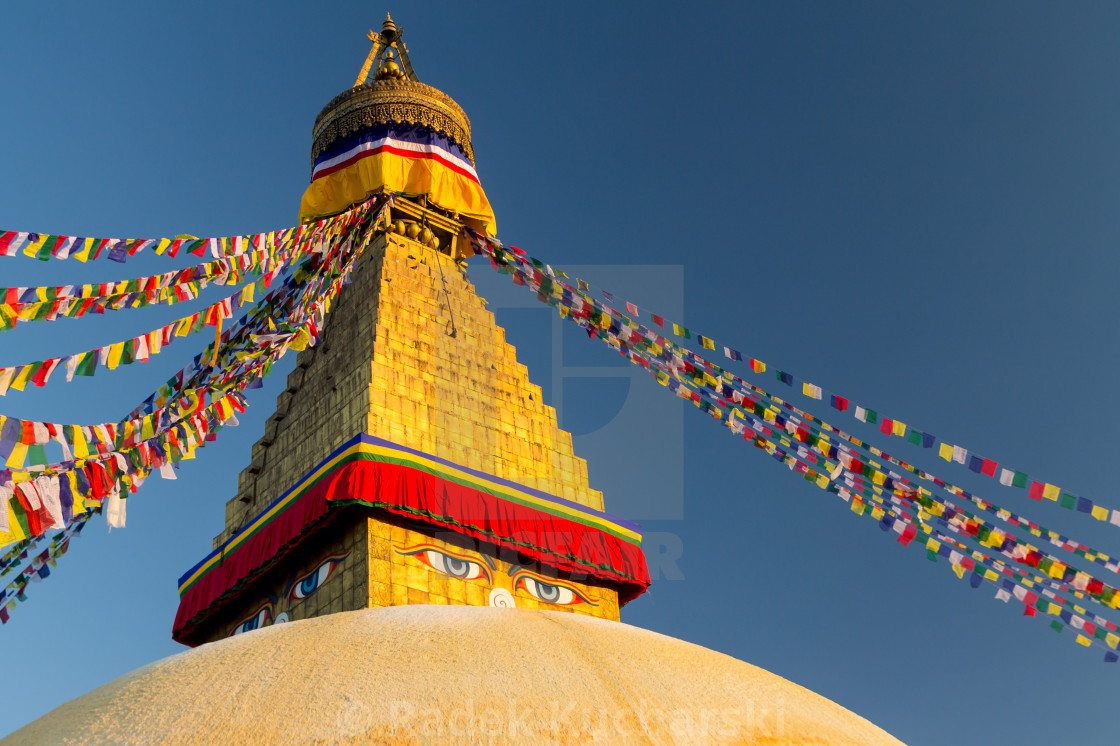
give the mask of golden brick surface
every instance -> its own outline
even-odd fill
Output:
[[[543,404],[540,388],[530,382],[527,371],[460,267],[447,256],[400,236],[379,236],[359,262],[350,285],[344,288],[327,319],[321,345],[299,353],[296,370],[288,377],[288,389],[277,397],[277,412],[268,419],[265,436],[254,446],[252,464],[239,476],[238,495],[226,504],[226,528],[215,540],[216,547],[290,487],[342,443],[361,431],[602,510],[602,495],[588,485],[585,462],[573,454],[570,434],[558,429],[555,411]]]
[[[586,463],[573,453],[571,435],[557,427],[556,411],[544,405],[540,387],[533,385],[502,330],[453,260],[402,236],[379,236],[369,248],[328,315],[321,344],[302,352],[260,440],[253,447],[251,465],[240,474],[237,495],[226,504],[226,529],[214,540],[217,547],[347,440],[362,432],[598,509],[603,509],[602,494],[588,485]],[[358,608],[417,603],[488,605],[492,588],[509,590],[519,608],[553,608],[618,620],[617,594],[613,590],[560,578],[584,600],[560,607],[533,596],[532,571],[546,584],[551,572],[545,568],[519,570],[481,547],[466,549],[386,520],[371,511],[353,511],[358,517],[335,522],[298,556],[275,567],[230,610],[217,614],[208,638],[225,637],[267,606],[269,622],[284,613],[291,620]],[[429,561],[445,549],[487,568],[486,575],[471,579],[451,576]],[[330,559],[340,557],[319,587],[303,599],[293,589]],[[406,553],[420,544],[432,545],[436,555]]]

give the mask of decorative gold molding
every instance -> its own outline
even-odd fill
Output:
[[[335,97],[317,116],[313,129],[312,167],[316,158],[337,141],[375,124],[397,122],[427,126],[447,136],[463,149],[473,164],[474,154],[470,139],[470,122],[462,108],[451,98],[437,89],[422,83],[406,80],[380,80],[359,85]]]

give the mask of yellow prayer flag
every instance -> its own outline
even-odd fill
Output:
[[[256,287],[255,283],[251,283],[243,287],[241,301],[244,303],[252,303],[254,300],[255,287]]]
[[[816,482],[817,486],[823,489],[827,487],[830,481],[827,475],[822,474],[817,477]]]
[[[118,367],[124,350],[125,342],[117,342],[109,346],[109,352],[106,365],[109,370],[112,370]]]
[[[892,431],[893,435],[898,436],[905,436],[906,432],[906,425],[900,421],[894,420],[892,424]]]
[[[952,566],[952,570],[956,575],[959,579],[963,579],[965,571],[964,567],[960,565],[954,564]]]
[[[76,252],[72,252],[69,256],[81,262],[85,262],[88,260],[88,256],[96,240],[88,237],[83,239],[82,245],[81,249]],[[89,286],[83,286],[83,292],[82,297],[90,297],[85,294],[85,288]]]
[[[886,475],[882,472],[875,470],[872,475],[872,482],[877,485],[882,485],[885,483]]]
[[[940,443],[938,455],[946,461],[952,461],[953,449],[951,445],[944,443]]]
[[[291,340],[289,343],[290,348],[297,351],[302,351],[306,349],[310,340],[310,336],[306,329],[301,328]]]
[[[1046,483],[1043,489],[1043,496],[1047,499],[1056,501],[1059,497],[1060,491],[1060,487],[1047,483]]]
[[[86,505],[85,501],[81,494],[78,481],[76,470],[70,470],[63,475],[64,478],[68,479],[73,497],[73,503],[72,510],[74,515],[84,512]]]
[[[1119,643],[1120,645],[1120,636],[1110,632],[1111,633],[1106,633],[1105,641],[1108,646],[1116,650]]]
[[[1091,514],[1095,519],[1103,521],[1103,520],[1107,520],[1109,514],[1109,510],[1101,506],[1094,506],[1091,511]]]
[[[1078,634],[1076,641],[1079,644],[1088,647],[1091,645],[1090,640],[1086,637],[1084,635]]]
[[[172,242],[171,240],[166,238],[161,238],[155,247],[154,250],[157,255],[161,255],[171,246]]]
[[[763,413],[764,420],[769,421],[775,421],[776,414],[770,409],[766,409]]]
[[[86,458],[90,455],[84,435],[79,427],[74,427],[71,432],[71,438],[73,449],[73,453],[76,459],[81,459]]]
[[[18,391],[23,391],[30,377],[32,371],[33,365],[24,365],[18,369],[15,375],[9,384],[9,388]]]
[[[1060,614],[1061,608],[1060,606],[1052,602],[1048,602],[1047,614],[1057,616]]]
[[[10,543],[20,541],[27,538],[26,534],[23,530],[21,525],[17,519],[11,499],[1,508],[7,511],[8,532],[0,532],[0,546],[4,546]]]
[[[939,549],[941,545],[940,542],[932,538],[928,538],[926,545],[927,549],[936,553]]]
[[[39,250],[50,237],[48,234],[41,234],[39,238],[35,241],[29,242],[25,247],[23,252],[25,256],[31,257],[35,257]]]
[[[875,520],[879,520],[886,514],[882,507],[875,505],[872,510],[872,516]]]
[[[154,330],[148,334],[148,339],[149,355],[155,355],[160,352],[162,344],[162,330]]]
[[[1067,566],[1060,562],[1054,562],[1050,567],[1048,573],[1051,578],[1062,578]]]
[[[6,464],[13,469],[20,469],[24,464],[28,447],[23,444],[18,443],[13,446]]]
[[[185,318],[178,321],[178,325],[175,332],[175,336],[184,336],[188,335],[193,324],[194,320],[197,316],[197,313],[194,316]]]
[[[815,393],[814,391],[814,387],[811,383],[803,382],[802,387],[803,391],[803,395],[813,397]]]

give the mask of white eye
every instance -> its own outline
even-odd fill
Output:
[[[263,626],[268,620],[270,615],[270,611],[269,607],[265,607],[252,617],[237,625],[231,633],[230,636],[236,635],[255,630]]]
[[[434,569],[449,576],[462,579],[474,579],[483,576],[483,568],[479,563],[445,554],[435,550],[424,550],[423,555],[424,562]]]
[[[314,571],[300,579],[292,589],[291,594],[292,598],[297,599],[301,599],[305,598],[319,588],[328,578],[339,561],[332,559],[325,562]]]
[[[524,576],[520,579],[523,588],[531,595],[539,600],[556,605],[568,605],[585,600],[570,589],[564,586],[546,583],[528,576]]]

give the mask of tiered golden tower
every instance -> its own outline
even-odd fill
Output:
[[[462,604],[558,609],[618,620],[620,589],[625,601],[646,587],[645,566],[599,571],[564,556],[583,551],[549,518],[507,514],[502,499],[601,528],[609,535],[630,532],[629,545],[640,560],[635,528],[603,514],[603,495],[589,486],[585,462],[573,453],[571,435],[558,427],[557,419],[466,276],[464,258],[474,253],[460,223],[466,221],[482,232],[491,226],[471,195],[455,203],[455,189],[437,177],[427,192],[414,192],[426,163],[405,163],[402,183],[394,183],[396,162],[376,164],[382,182],[344,185],[344,208],[381,188],[396,193],[375,237],[331,311],[319,346],[302,351],[238,485],[238,494],[227,503],[225,529],[214,541],[215,554],[184,577],[181,592],[209,573],[227,572],[228,578],[205,601],[180,610],[175,637],[193,645],[274,623],[366,608],[410,604]],[[314,125],[313,163],[338,166],[326,180],[361,165],[361,154],[389,141],[398,151],[450,140],[473,165],[469,120],[452,98],[416,80],[398,29],[387,19],[355,86],[328,103]],[[333,460],[369,466],[363,459],[380,458],[379,468],[399,467],[403,459],[428,483],[478,490],[500,502],[434,508],[387,497],[386,492],[418,489],[395,473],[335,486],[330,511],[289,520],[292,508],[275,503],[319,487]],[[245,547],[283,522],[293,525],[247,559]],[[305,195],[304,218],[328,208]],[[399,133],[421,133],[409,140]]]

